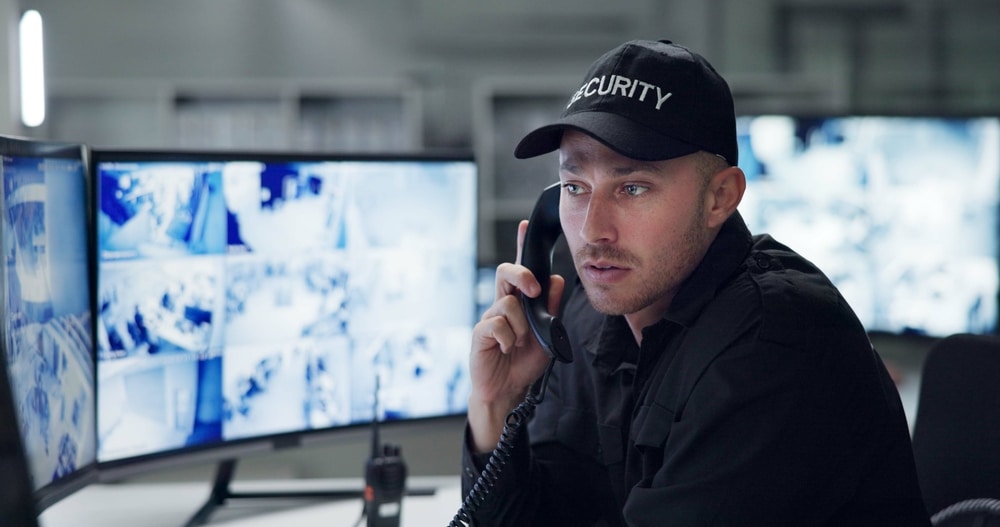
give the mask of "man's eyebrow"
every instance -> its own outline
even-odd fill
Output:
[[[660,169],[657,165],[651,162],[636,160],[628,160],[627,162],[613,168],[611,173],[616,177],[626,177],[638,172],[659,173]],[[574,173],[579,170],[580,166],[576,160],[575,156],[568,156],[560,162],[560,170],[571,173]]]
[[[579,165],[571,158],[568,157],[560,161],[559,169],[562,171],[573,173],[579,168]]]
[[[637,172],[658,173],[660,172],[659,168],[653,163],[636,160],[632,160],[628,163],[615,168],[613,173],[617,176],[627,176]]]

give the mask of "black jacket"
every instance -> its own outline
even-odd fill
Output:
[[[574,349],[574,362],[555,365],[547,392],[494,489],[475,518],[475,525],[742,526],[930,526],[918,487],[906,419],[896,389],[854,313],[827,278],[809,262],[766,235],[752,238],[738,213],[727,222],[701,264],[682,287],[661,321],[645,330],[641,349],[636,345],[623,318],[596,314],[577,282],[562,312]],[[465,448],[463,485],[467,492],[488,456],[474,456]]]

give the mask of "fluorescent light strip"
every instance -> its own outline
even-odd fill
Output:
[[[41,125],[45,118],[45,87],[42,18],[38,11],[29,10],[22,15],[19,28],[20,46],[21,98],[21,120],[27,127],[35,127]]]

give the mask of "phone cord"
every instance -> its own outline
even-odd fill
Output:
[[[533,416],[536,405],[542,402],[552,368],[555,363],[555,359],[551,359],[541,379],[526,396],[524,400],[506,416],[504,427],[497,445],[491,454],[484,469],[467,495],[448,527],[462,527],[471,525],[472,515],[483,503],[495,485],[504,467],[510,459],[513,448],[513,441],[524,425]]]

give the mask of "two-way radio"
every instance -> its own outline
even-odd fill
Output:
[[[401,455],[401,446],[393,444],[381,444],[379,433],[379,378],[376,377],[372,424],[371,457],[367,460],[365,468],[364,509],[368,527],[399,527],[403,497],[406,492],[407,467]]]

